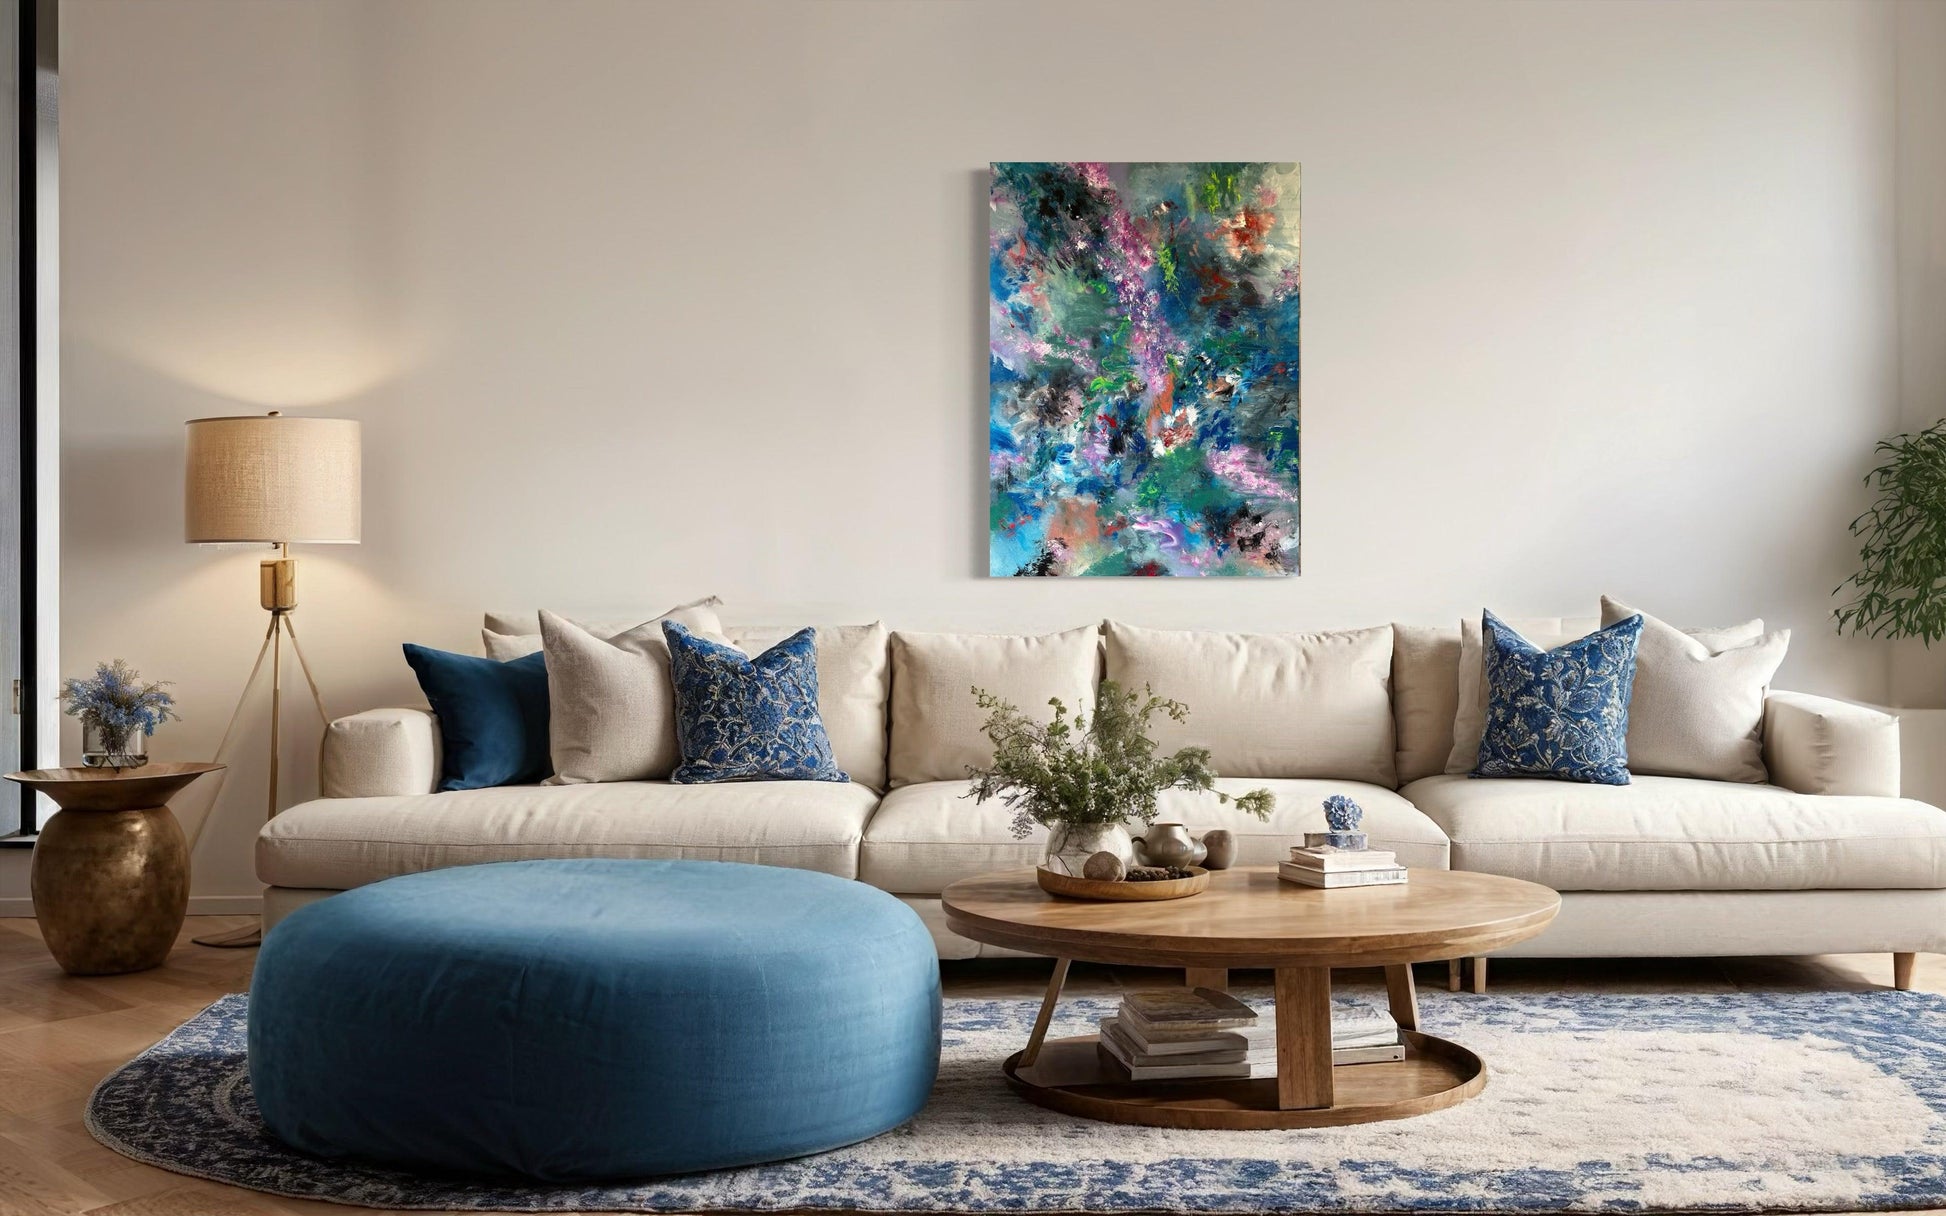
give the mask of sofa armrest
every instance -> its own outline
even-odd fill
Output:
[[[1901,769],[1899,718],[1855,703],[1800,693],[1773,691],[1766,697],[1764,721],[1764,756],[1771,782],[1800,794],[1900,797]]]
[[[334,798],[428,794],[436,791],[441,771],[440,737],[435,716],[429,710],[406,708],[375,709],[332,721],[324,734],[320,764],[320,796]]]

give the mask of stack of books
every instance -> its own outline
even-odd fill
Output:
[[[1276,1076],[1275,1014],[1261,1014],[1228,993],[1200,988],[1129,993],[1116,1015],[1100,1021],[1101,1049],[1135,1081],[1204,1078],[1267,1078]],[[1333,1002],[1332,1034],[1335,1065],[1397,1061],[1405,1058],[1396,1021],[1385,1010],[1340,997]]]
[[[1306,886],[1324,888],[1401,884],[1407,882],[1407,872],[1392,851],[1371,849],[1351,850],[1323,847],[1292,847],[1289,860],[1279,865],[1281,879]]]

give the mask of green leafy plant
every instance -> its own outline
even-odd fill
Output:
[[[1833,592],[1842,595],[1848,587],[1856,589],[1850,601],[1836,611],[1838,629],[1873,637],[1918,638],[1928,645],[1946,635],[1946,418],[1921,431],[1897,436],[1877,444],[1876,452],[1887,459],[1865,478],[1878,494],[1871,506],[1850,523],[1850,531],[1861,541],[1861,568]]]
[[[1180,723],[1190,712],[1185,704],[1157,696],[1146,686],[1140,695],[1105,680],[1098,689],[1092,719],[1052,697],[1053,719],[1043,725],[1010,703],[975,686],[972,691],[979,707],[989,713],[982,730],[994,744],[994,763],[988,769],[970,769],[970,796],[981,802],[997,797],[1015,812],[1011,830],[1018,837],[1028,836],[1035,825],[1102,826],[1154,821],[1159,793],[1167,788],[1214,792],[1209,749],[1189,746],[1161,758],[1147,730],[1150,719],[1159,712]],[[1217,797],[1262,820],[1274,809],[1274,796],[1265,788],[1234,797],[1218,792]]]

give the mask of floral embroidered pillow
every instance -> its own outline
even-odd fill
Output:
[[[1552,650],[1541,650],[1488,611],[1484,616],[1484,674],[1488,696],[1485,728],[1473,777],[1538,777],[1597,784],[1628,785],[1628,716],[1643,618],[1638,614]]]
[[[669,643],[681,763],[670,779],[680,784],[763,779],[848,782],[848,775],[838,768],[819,712],[815,630],[803,629],[752,658],[735,648],[697,635],[672,620],[663,622],[663,633]]]

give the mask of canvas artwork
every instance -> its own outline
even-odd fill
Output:
[[[997,576],[1283,576],[1299,570],[1299,166],[1293,163],[1058,163],[993,163],[990,193],[990,574]]]

